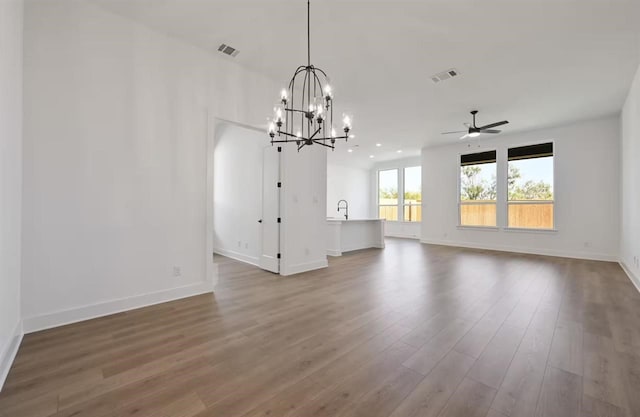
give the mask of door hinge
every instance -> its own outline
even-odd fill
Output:
[[[282,183],[281,182],[277,182],[277,187],[280,188],[282,187]]]
[[[277,219],[277,223],[281,223],[281,219],[279,216]]]
[[[281,255],[279,252],[277,255],[277,259],[281,259]]]

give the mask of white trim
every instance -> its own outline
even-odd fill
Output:
[[[420,240],[420,236],[416,235],[407,234],[397,233],[385,233],[385,237],[399,238],[412,239],[416,240]]]
[[[335,250],[327,249],[327,254],[328,256],[332,256],[337,257],[342,256],[342,252],[337,250]]]
[[[459,225],[455,227],[460,230],[466,230],[485,231],[489,231],[496,232],[500,230],[500,228],[496,226],[483,226],[463,225]]]
[[[0,353],[0,391],[1,391],[14,361],[23,338],[24,333],[23,330],[22,321],[19,320],[10,338]]]
[[[428,244],[448,246],[477,249],[497,251],[514,253],[529,254],[547,256],[569,258],[601,261],[614,262],[618,262],[619,258],[615,255],[584,252],[559,251],[546,249],[524,248],[520,248],[511,246],[497,245],[490,245],[466,242],[460,242],[446,241],[427,239],[421,239],[420,242],[424,244]]]
[[[246,255],[241,253],[220,248],[214,247],[213,252],[220,255],[236,260],[259,267],[259,257],[254,257]]]
[[[558,230],[556,229],[546,229],[526,228],[522,228],[506,227],[502,229],[502,230],[506,232],[515,233],[525,233],[548,234],[554,234],[558,232]]]
[[[25,333],[30,333],[82,321],[140,308],[175,300],[213,292],[213,282],[200,282],[184,286],[161,291],[117,299],[37,316],[24,318],[23,323]]]
[[[640,278],[634,275],[631,271],[622,260],[617,261],[621,267],[622,268],[638,291],[640,292]]]
[[[281,270],[281,275],[284,276],[292,275],[296,274],[324,268],[328,267],[328,262],[327,258],[322,260],[319,260],[311,262],[306,263],[302,263],[291,265]]]

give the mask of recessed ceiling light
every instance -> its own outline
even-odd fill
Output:
[[[374,158],[374,155],[369,155],[369,158]]]
[[[377,143],[376,146],[376,147],[380,147],[383,145],[381,143]]]
[[[397,153],[401,153],[404,151],[401,150],[397,150]]]
[[[353,149],[348,149],[347,152],[352,153],[353,151]]]

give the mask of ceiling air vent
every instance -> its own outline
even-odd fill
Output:
[[[238,55],[239,52],[240,51],[230,46],[225,44],[221,44],[218,49],[218,51],[230,56],[235,57]]]
[[[440,83],[438,82],[444,81],[457,76],[459,75],[459,72],[455,69],[451,69],[444,71],[431,76],[431,80],[435,83]]]

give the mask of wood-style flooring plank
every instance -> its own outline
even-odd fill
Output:
[[[538,404],[538,409],[536,415],[540,417],[580,417],[582,396],[582,377],[572,373],[550,366],[546,370],[542,390]]]
[[[502,381],[520,344],[526,329],[503,325],[492,339],[489,344],[475,363],[469,373],[469,377],[486,385],[498,389],[501,385]]]
[[[472,379],[465,378],[454,393],[447,403],[439,417],[484,417],[488,411],[491,403],[496,393],[496,390]]]
[[[581,325],[573,322],[559,322],[555,330],[549,360],[549,364],[555,367],[577,375],[582,375],[582,370],[583,362],[582,358],[583,340],[583,330]]]
[[[437,365],[392,413],[392,417],[437,417],[457,388],[472,365],[473,363],[473,358],[467,356],[451,350]]]

